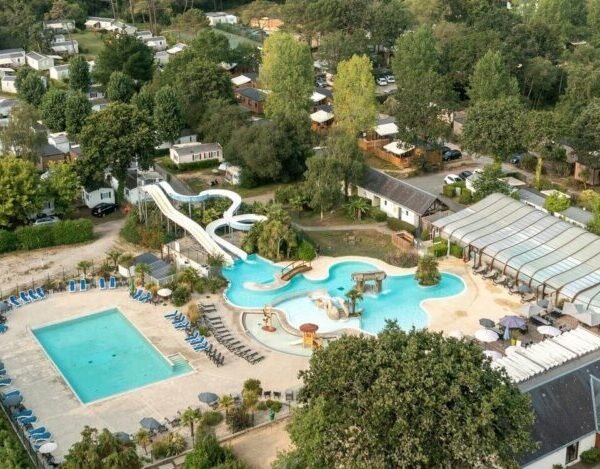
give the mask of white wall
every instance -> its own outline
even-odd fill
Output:
[[[110,187],[108,188],[103,188],[93,191],[89,193],[84,190],[82,191],[82,195],[83,201],[88,208],[92,208],[97,205],[101,203],[115,203],[115,191]],[[110,196],[106,197],[107,193]]]
[[[1,83],[1,87],[3,92],[8,93],[16,94],[17,92],[16,86],[14,81],[2,81]]]
[[[389,217],[399,219],[408,223],[414,226],[418,226],[419,220],[419,215],[407,208],[397,203],[366,190],[359,187],[357,189],[357,195],[368,199],[374,202],[379,197],[379,203],[378,208],[385,212]],[[375,207],[378,204],[372,203]]]
[[[69,74],[69,70],[67,69],[58,69],[55,67],[53,67],[49,69],[49,75],[51,79],[58,80],[63,80],[68,78]]]
[[[550,469],[554,465],[560,465],[565,466],[566,460],[566,447],[551,453],[545,457],[523,467],[525,469]],[[583,452],[594,447],[596,434],[592,432],[592,434],[579,440],[579,456]],[[578,459],[569,464],[570,465],[574,464],[580,460]]]

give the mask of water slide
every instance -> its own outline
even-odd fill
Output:
[[[248,257],[244,251],[215,233],[219,228],[226,227],[243,231],[248,231],[255,222],[267,220],[265,216],[254,214],[235,214],[242,202],[240,195],[232,191],[220,189],[212,189],[203,191],[196,195],[184,195],[176,192],[168,182],[163,182],[142,187],[157,205],[163,214],[183,228],[211,255],[222,255],[227,264],[234,263],[231,254],[244,260]],[[201,203],[212,198],[228,198],[232,202],[229,208],[224,212],[223,217],[210,223],[205,229],[193,220],[182,213],[173,206],[168,198],[179,202],[192,204]]]

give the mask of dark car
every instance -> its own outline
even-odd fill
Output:
[[[462,157],[462,153],[458,150],[450,150],[444,153],[443,153],[442,157],[443,161],[449,161],[459,159]]]
[[[465,180],[474,173],[471,172],[471,171],[466,170],[461,172],[457,175],[462,179]]]
[[[510,160],[509,160],[511,164],[518,166],[520,165],[525,155],[523,154],[513,154],[510,158]]]
[[[446,146],[442,146],[440,150],[442,154],[443,156],[443,154],[452,150],[450,147]]]
[[[91,213],[94,216],[99,217],[103,217],[109,214],[114,212],[118,207],[118,205],[110,203],[100,203],[92,208]]]

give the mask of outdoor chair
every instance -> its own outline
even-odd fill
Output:
[[[274,399],[281,400],[281,392],[274,392],[273,395]]]

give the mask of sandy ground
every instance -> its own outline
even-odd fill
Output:
[[[286,419],[247,433],[228,441],[225,445],[230,446],[233,451],[240,460],[246,464],[249,469],[265,469],[270,468],[272,463],[276,458],[278,452],[287,450],[290,446],[290,440],[289,435],[285,429],[289,420]]]
[[[124,222],[124,218],[96,225],[93,230],[97,238],[93,242],[71,246],[65,246],[53,248],[48,248],[0,256],[0,284],[4,290],[7,286],[10,291],[19,282],[29,282],[44,278],[48,275],[52,276],[61,274],[63,270],[67,272],[76,272],[76,265],[82,260],[94,260],[99,262],[105,258],[105,253],[113,247],[134,254],[139,253],[139,248],[127,243],[119,238],[119,232]]]

